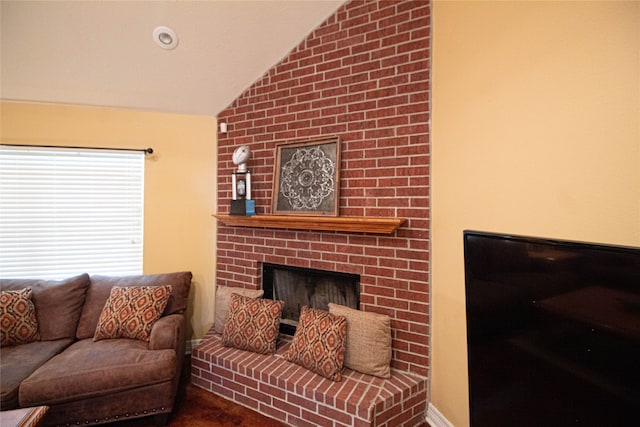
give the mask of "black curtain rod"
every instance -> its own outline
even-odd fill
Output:
[[[151,154],[155,151],[150,147],[145,149],[123,148],[94,147],[80,146],[67,146],[49,145],[27,144],[13,144],[1,143],[0,145],[22,147],[27,147],[50,148],[58,148],[79,149],[102,150],[124,151],[128,151],[143,152],[146,154]]]

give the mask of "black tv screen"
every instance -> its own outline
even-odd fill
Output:
[[[470,415],[471,426],[640,426],[640,248],[587,243],[469,231],[464,231],[464,244]]]

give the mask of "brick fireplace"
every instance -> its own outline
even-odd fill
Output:
[[[392,319],[393,353],[391,367],[427,377],[429,366],[429,201],[430,39],[430,3],[426,1],[354,1],[346,3],[218,115],[218,120],[227,124],[228,133],[218,133],[218,213],[229,213],[231,194],[232,153],[240,145],[249,145],[253,154],[247,166],[252,172],[252,190],[258,215],[270,215],[276,143],[304,141],[336,135],[341,139],[339,216],[405,218],[406,222],[392,235],[226,226],[218,222],[217,251],[217,284],[260,289],[263,263],[284,265],[360,275],[360,310],[388,314]]]

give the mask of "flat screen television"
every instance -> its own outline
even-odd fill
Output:
[[[640,426],[640,248],[567,241],[472,231],[464,231],[466,313],[469,380],[470,421],[471,427],[528,426]]]

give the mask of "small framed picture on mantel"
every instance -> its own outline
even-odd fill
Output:
[[[275,151],[275,171],[273,184],[272,213],[276,215],[338,216],[339,210],[340,164],[340,141],[338,136],[303,142],[277,144]]]

